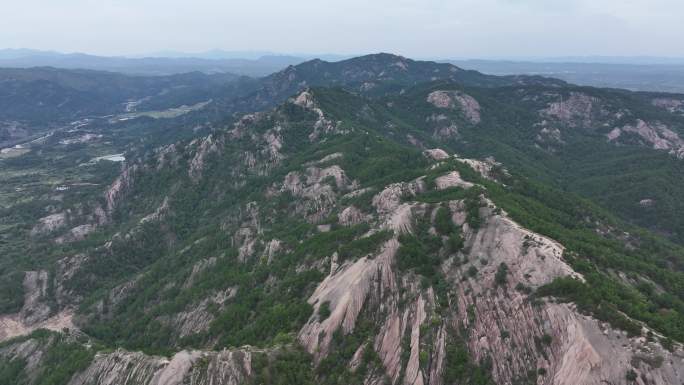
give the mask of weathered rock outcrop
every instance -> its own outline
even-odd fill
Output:
[[[205,163],[210,154],[215,153],[219,150],[220,143],[211,135],[204,138],[194,140],[189,145],[189,147],[195,147],[196,149],[194,157],[190,160],[188,172],[189,176],[194,180],[199,180],[202,175],[202,171],[205,167]]]
[[[66,214],[65,212],[62,212],[49,215],[38,220],[40,221],[35,225],[31,231],[31,235],[41,235],[48,234],[65,226],[67,221]]]
[[[657,98],[652,100],[652,103],[654,106],[662,108],[672,113],[684,114],[684,98]]]
[[[458,107],[460,108],[467,119],[474,124],[480,123],[481,119],[480,110],[481,108],[478,102],[471,96],[459,91],[432,91],[427,98],[427,102],[438,108],[452,109]]]
[[[97,353],[88,366],[69,379],[68,385],[129,385],[239,385],[247,383],[253,374],[252,357],[255,352],[268,353],[267,351],[260,351],[249,348],[217,351],[180,351],[169,358],[149,355],[139,352],[132,352],[120,349],[109,353]],[[46,346],[51,340],[43,341],[33,338],[0,348],[0,359],[22,359],[25,363],[24,370],[30,383],[35,383],[40,379],[36,376],[41,373]]]
[[[86,223],[86,224],[79,225],[71,229],[65,234],[55,239],[55,242],[59,244],[73,242],[82,240],[86,238],[86,236],[96,230],[97,224]]]
[[[277,239],[272,239],[267,243],[265,248],[263,254],[262,260],[265,260],[267,264],[271,264],[279,253],[280,253],[283,247],[282,242]]]
[[[467,230],[468,264],[449,269],[456,279],[465,281],[466,285],[459,285],[458,304],[459,323],[469,329],[468,347],[478,360],[489,358],[493,364],[493,376],[500,384],[510,384],[517,378],[523,378],[530,368],[544,368],[538,382],[544,384],[591,384],[622,383],[628,370],[633,370],[649,379],[648,383],[659,384],[677,383],[684,367],[684,362],[678,356],[681,352],[669,353],[656,343],[646,343],[644,338],[627,338],[625,333],[613,329],[592,318],[578,314],[572,305],[549,303],[534,304],[514,286],[535,288],[561,276],[572,276],[583,279],[563,261],[563,247],[554,241],[524,229],[502,215],[494,214],[491,207],[484,207],[481,214],[487,221],[478,231]],[[647,363],[660,356],[664,363],[660,368],[643,365],[634,366],[634,358],[641,355]],[[508,272],[505,285],[498,285],[495,280],[497,269],[502,263],[507,266]],[[477,268],[477,276],[468,278],[465,273],[470,265]]]
[[[441,149],[437,148],[433,149],[429,149],[424,151],[424,154],[434,160],[439,161],[444,160],[449,158],[449,154],[445,151]]]
[[[168,196],[164,198],[162,203],[154,212],[149,214],[142,218],[140,222],[142,224],[157,221],[163,218],[164,214],[165,216],[169,209],[169,201]]]
[[[175,354],[170,360],[162,357],[148,356],[142,353],[119,350],[112,353],[97,355],[89,367],[70,381],[68,385],[87,385],[95,383],[101,385],[137,384],[144,385],[212,385],[216,384],[235,385],[244,384],[251,374],[251,350],[236,350],[216,352],[190,351],[182,351]]]
[[[358,224],[364,222],[367,218],[359,209],[354,206],[349,206],[342,210],[339,216],[339,223],[345,226],[350,226]]]
[[[413,277],[399,271],[396,266],[396,257],[400,244],[396,237],[386,243],[377,255],[333,265],[329,276],[319,285],[309,301],[314,307],[314,313],[299,334],[299,340],[318,362],[330,353],[332,336],[338,330],[345,334],[352,334],[363,311],[375,315],[374,321],[379,327],[372,346],[381,360],[385,373],[394,384],[441,384],[447,359],[448,330],[464,330],[463,338],[476,362],[491,361],[493,379],[500,384],[514,384],[528,377],[533,370],[538,384],[588,384],[623,383],[628,370],[637,373],[639,384],[677,384],[684,372],[684,353],[679,346],[672,354],[655,342],[647,342],[645,338],[630,338],[595,319],[578,313],[573,305],[531,300],[527,293],[560,277],[572,277],[583,280],[563,259],[564,247],[555,241],[525,229],[514,222],[487,200],[483,200],[480,212],[483,225],[473,230],[466,222],[465,205],[460,200],[449,203],[455,225],[461,226],[465,239],[464,251],[446,261],[441,267],[454,294],[449,296],[449,311],[436,318],[432,315],[436,306],[432,288],[421,288]],[[391,185],[376,195],[373,201],[379,215],[376,225],[381,227],[402,215],[406,227],[394,227],[395,235],[410,231],[414,216],[430,210],[423,205],[401,201],[421,190],[419,180],[411,183]],[[332,310],[327,318],[321,319],[317,311],[323,302]],[[506,268],[505,284],[495,277],[503,264]],[[487,174],[486,162],[482,162],[481,173]],[[372,376],[366,379],[367,384],[377,383]]]
[[[313,142],[318,140],[322,135],[337,132],[341,132],[338,127],[338,123],[334,122],[327,118],[322,110],[318,107],[313,94],[308,90],[304,90],[292,100],[293,104],[294,104],[312,111],[319,117],[314,124],[313,129],[309,136],[309,140]]]
[[[626,125],[621,128],[616,128],[606,135],[609,141],[618,141],[624,133],[629,133],[637,135],[645,144],[657,150],[665,150],[680,159],[684,159],[684,140],[675,132],[662,123],[647,123],[639,118],[634,125]]]
[[[435,179],[435,185],[438,190],[442,190],[448,188],[453,187],[470,188],[474,184],[463,180],[460,175],[459,171],[453,171],[446,174]]]
[[[157,318],[162,324],[170,326],[177,334],[177,337],[181,338],[208,331],[212,322],[216,317],[214,312],[210,311],[210,306],[218,309],[222,309],[224,304],[237,294],[238,288],[233,287],[223,291],[215,292],[213,296],[203,299],[198,303],[194,303],[188,306],[183,310],[172,315],[166,316],[162,316]]]
[[[336,201],[337,191],[345,191],[353,188],[354,184],[349,179],[344,171],[337,165],[333,165],[322,169],[314,166],[307,167],[305,174],[295,171],[288,173],[285,177],[279,192],[287,192],[298,198],[296,205],[295,212],[304,215],[310,222],[314,223],[319,221],[329,214],[331,209]]]
[[[0,342],[17,336],[29,334],[33,331],[41,328],[59,331],[65,328],[74,329],[72,321],[73,311],[69,310],[65,310],[53,315],[48,296],[48,287],[50,278],[47,271],[42,270],[40,271],[29,271],[25,272],[23,283],[24,291],[24,303],[22,308],[18,313],[6,315],[0,315]]]
[[[572,127],[585,126],[591,126],[597,115],[601,114],[601,107],[599,99],[580,92],[571,92],[569,96],[557,95],[558,101],[550,103],[548,107],[541,111],[542,116],[552,118]]]
[[[499,177],[508,175],[508,171],[504,168],[503,168],[501,163],[497,162],[493,157],[488,157],[482,160],[475,159],[457,158],[458,161],[466,164],[476,171],[486,179],[495,180]],[[498,172],[502,175],[497,175]]]
[[[398,246],[397,240],[391,240],[385,244],[381,253],[373,258],[364,257],[352,263],[347,263],[341,266],[324,280],[309,299],[315,310],[311,319],[302,329],[299,334],[299,339],[303,346],[318,360],[326,356],[334,332],[340,327],[346,333],[350,333],[354,328],[357,319],[370,292],[390,293],[397,289],[391,265]],[[329,317],[324,320],[320,320],[317,315],[319,307],[324,302],[330,303],[331,313]]]
[[[138,165],[134,164],[129,166],[124,167],[121,173],[105,192],[106,210],[109,214],[113,211],[118,203],[132,187],[133,177],[138,169]]]
[[[259,219],[259,206],[254,202],[250,202],[245,205],[244,210],[241,210],[237,218],[240,221],[237,228],[232,237],[232,245],[239,251],[238,259],[243,262],[255,253],[258,240],[257,237],[262,231]]]

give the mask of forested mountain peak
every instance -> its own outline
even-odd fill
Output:
[[[447,63],[438,63],[431,61],[419,61],[387,53],[372,54],[335,62],[328,62],[318,59],[291,66],[286,69],[266,78],[266,82],[297,82],[314,86],[347,85],[355,85],[361,92],[373,94],[373,89],[382,85],[408,86],[431,81],[444,80],[452,80],[463,85],[482,86],[499,86],[516,84],[541,83],[552,85],[559,85],[564,83],[555,79],[545,79],[541,77],[527,76],[519,76],[501,77],[485,75],[475,71],[468,71]]]

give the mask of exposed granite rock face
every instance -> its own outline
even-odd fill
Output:
[[[313,163],[319,165],[343,158],[343,153],[337,152],[325,156],[319,160]]]
[[[250,142],[250,150],[244,150],[238,154],[239,161],[242,167],[237,167],[233,170],[233,174],[236,179],[240,179],[244,177],[247,172],[259,175],[266,175],[286,157],[281,151],[283,144],[282,132],[284,128],[283,125],[277,122],[269,121],[271,115],[264,113],[256,113],[243,116],[228,133],[226,141],[238,141],[245,140]],[[266,131],[260,132],[251,129],[253,125],[264,124],[270,127]]]
[[[464,280],[464,284],[458,285],[457,307],[459,316],[458,323],[469,330],[467,343],[472,354],[479,360],[489,357],[493,364],[493,375],[497,383],[508,384],[517,378],[523,378],[529,369],[536,370],[543,353],[536,351],[535,337],[538,341],[545,332],[549,334],[537,308],[533,307],[519,291],[512,289],[519,283],[528,287],[538,287],[560,276],[577,275],[562,259],[563,247],[555,242],[523,229],[505,217],[492,214],[490,206],[481,209],[482,216],[488,219],[478,231],[466,230],[466,247],[469,251],[467,265],[449,269],[455,281]],[[503,262],[509,269],[505,287],[498,286],[494,278],[497,270]],[[466,274],[470,267],[477,269],[477,275],[469,279]]]
[[[426,209],[426,205],[411,203],[404,203],[399,206],[391,213],[384,218],[384,222],[379,223],[382,229],[388,229],[393,231],[394,233],[399,234],[412,233],[413,229],[412,225],[414,216],[413,215],[414,211],[423,211]]]
[[[313,93],[309,90],[304,90],[292,100],[292,103],[306,109],[310,110],[316,114],[318,118],[314,124],[313,129],[309,136],[309,140],[313,142],[317,141],[322,135],[341,132],[339,129],[339,124],[328,119],[323,112],[318,106],[315,100]]]
[[[623,383],[627,371],[633,368],[633,358],[645,353],[648,361],[656,356],[662,356],[665,362],[661,368],[653,368],[646,365],[633,369],[653,380],[653,384],[667,384],[680,382],[684,363],[678,353],[667,352],[656,343],[647,343],[641,338],[628,339],[623,332],[616,331],[592,318],[578,314],[571,305],[546,302],[534,306],[521,291],[513,289],[519,284],[534,288],[549,282],[556,277],[568,275],[583,279],[562,260],[563,247],[550,239],[527,231],[503,216],[494,214],[491,207],[484,207],[481,214],[487,221],[478,231],[467,230],[466,248],[470,248],[468,265],[449,269],[456,279],[467,283],[458,286],[458,305],[459,323],[469,329],[468,346],[477,359],[491,358],[493,365],[493,375],[498,384],[511,384],[517,378],[523,378],[530,368],[544,368],[547,373],[539,378],[541,384],[590,384]],[[509,270],[504,288],[495,283],[496,270],[501,263],[505,263]],[[469,264],[478,268],[477,277],[467,278],[464,273]],[[479,261],[483,258],[488,262],[483,266]],[[544,338],[548,338],[546,343],[540,343]]]
[[[624,133],[629,133],[637,135],[645,144],[657,150],[665,150],[680,159],[684,159],[684,141],[680,136],[665,125],[659,122],[653,123],[647,123],[639,118],[634,125],[626,125],[621,128],[615,128],[607,135],[608,141],[619,141],[621,137]]]
[[[66,308],[77,304],[81,298],[65,286],[65,283],[71,279],[88,259],[88,257],[84,254],[76,254],[76,255],[64,257],[57,262],[57,268],[55,272],[54,282],[55,286],[55,298],[60,309],[61,308]]]
[[[381,216],[387,216],[392,214],[400,206],[402,199],[406,196],[415,196],[416,194],[425,190],[425,184],[422,177],[410,182],[404,182],[392,184],[388,186],[379,193],[373,197],[372,202],[373,205]]]
[[[548,103],[548,107],[540,111],[540,121],[534,125],[539,131],[536,140],[537,145],[553,152],[557,146],[565,143],[563,129],[586,129],[603,133],[609,142],[619,144],[638,144],[658,150],[664,150],[680,159],[684,159],[684,139],[671,127],[659,121],[648,121],[638,116],[632,111],[610,104],[606,101],[580,92],[571,92],[569,96],[555,93],[547,93],[544,97],[557,100]],[[674,98],[658,98],[651,101],[655,107],[662,108],[673,114],[684,113],[684,101]]]
[[[220,144],[212,135],[206,136],[208,137],[193,140],[189,145],[189,147],[196,147],[197,149],[193,158],[190,162],[189,165],[188,173],[191,178],[196,181],[202,176],[202,169],[203,171],[207,159],[210,154],[218,152]]]
[[[342,211],[339,215],[339,224],[346,226],[350,226],[358,224],[364,222],[367,218],[359,209],[354,206],[349,206],[342,210]]]
[[[334,333],[340,327],[346,335],[353,330],[366,298],[371,291],[376,292],[390,291],[397,290],[391,265],[395,253],[399,245],[396,240],[390,240],[385,244],[381,253],[374,258],[363,257],[352,263],[348,262],[329,275],[317,288],[308,301],[315,309],[314,314],[306,325],[299,332],[299,340],[302,344],[314,357],[316,361],[326,356]],[[318,309],[323,302],[329,302],[332,313],[329,317],[322,321],[318,319]]]
[[[31,231],[32,236],[48,234],[65,226],[67,221],[66,213],[64,212],[49,215],[38,220],[38,224],[35,225]]]
[[[165,367],[164,360],[160,358],[150,357],[138,352],[135,353],[119,350],[109,354],[98,354],[91,365],[82,373],[71,380],[69,385],[83,385],[94,383],[105,385],[111,385],[131,383],[140,384],[151,384],[155,374],[160,372]]]
[[[421,325],[426,321],[425,302],[421,294],[419,295],[415,303],[415,311],[411,318],[412,318],[410,334],[410,353],[404,376],[404,384],[420,385],[424,384],[424,374],[420,367],[419,356],[421,352],[420,340],[421,336]]]
[[[266,264],[271,264],[275,259],[279,252],[280,253],[283,247],[282,242],[277,239],[271,239],[266,245],[263,255],[262,260],[266,260]]]
[[[354,183],[350,181],[345,172],[337,165],[333,165],[322,169],[314,166],[308,167],[305,173],[294,171],[287,174],[284,179],[280,192],[287,192],[298,198],[295,205],[295,212],[305,216],[310,222],[315,223],[327,216],[337,200],[337,191],[343,191],[353,189]]]
[[[139,275],[134,278],[126,282],[124,282],[110,289],[105,300],[100,300],[93,305],[91,311],[92,315],[106,319],[112,317],[114,311],[120,303],[126,299],[137,287],[138,283],[143,276]],[[78,319],[78,323],[87,323],[88,319],[82,317]]]
[[[655,342],[648,342],[643,338],[630,338],[591,317],[579,314],[573,305],[548,301],[532,302],[524,291],[516,290],[518,286],[534,289],[560,277],[568,276],[583,280],[563,259],[564,249],[559,243],[523,228],[495,208],[492,202],[483,199],[480,214],[483,221],[479,229],[471,229],[466,222],[465,206],[462,201],[448,202],[455,225],[461,226],[465,239],[464,252],[447,260],[442,267],[454,292],[449,297],[449,311],[427,324],[435,310],[433,288],[420,288],[415,277],[397,270],[395,258],[400,245],[396,235],[410,231],[414,216],[431,211],[426,205],[402,201],[422,188],[419,180],[410,183],[390,185],[375,196],[373,202],[379,215],[375,225],[381,228],[398,216],[405,218],[406,227],[394,227],[395,238],[387,242],[376,256],[332,265],[330,275],[319,285],[309,301],[314,307],[314,313],[299,334],[299,341],[319,361],[330,352],[332,334],[339,329],[345,334],[352,334],[362,311],[372,313],[379,328],[373,343],[388,378],[395,384],[442,384],[446,362],[447,330],[467,330],[462,336],[476,362],[488,360],[492,363],[492,375],[497,384],[513,384],[528,376],[531,370],[541,369],[537,384],[588,384],[623,383],[627,371],[634,370],[645,384],[666,384],[679,383],[684,372],[684,352],[680,347],[672,354]],[[329,304],[331,315],[323,320],[319,319],[317,310],[324,301]],[[508,268],[505,283],[497,283],[495,276],[502,263]],[[480,172],[487,176],[487,162],[481,162]],[[364,383],[373,384],[379,380],[371,375]],[[470,266],[477,267],[475,277],[468,271]],[[466,264],[454,262],[466,256]],[[356,365],[352,357],[350,366]]]
[[[213,296],[203,299],[198,303],[194,303],[188,306],[183,310],[172,315],[159,317],[157,319],[163,324],[170,326],[177,334],[174,338],[182,338],[209,330],[212,321],[216,318],[215,313],[209,310],[212,305],[221,310],[224,304],[237,294],[238,288],[232,287],[224,291],[220,291],[213,294]]]
[[[253,374],[252,365],[252,357],[255,352],[267,353],[269,352],[245,348],[219,351],[180,351],[169,358],[147,355],[143,353],[126,351],[121,349],[108,353],[97,353],[89,365],[69,379],[68,385],[216,385],[241,385],[247,383]],[[0,359],[22,359],[26,364],[24,368],[29,384],[38,383],[41,366],[46,347],[44,342],[32,338],[27,340],[11,344],[0,348]]]
[[[79,241],[85,239],[87,235],[91,233],[97,229],[97,224],[87,223],[75,227],[71,229],[65,234],[55,239],[55,242],[59,244],[72,242]]]
[[[665,109],[671,113],[675,113],[684,114],[684,98],[657,98],[652,100],[652,104],[657,107]]]
[[[47,290],[49,277],[47,271],[29,271],[25,273],[23,284],[25,296],[24,301],[24,305],[21,311],[21,317],[27,325],[32,325],[47,318],[50,313],[50,307],[47,303]]]
[[[261,151],[269,163],[276,164],[282,160],[283,156],[280,151],[283,146],[283,140],[281,132],[283,127],[277,125],[265,132],[262,136],[265,146]]]
[[[92,384],[105,385],[135,384],[146,385],[236,385],[245,383],[251,374],[251,350],[236,350],[216,352],[190,351],[182,351],[175,354],[170,360],[162,357],[148,356],[142,353],[119,350],[112,353],[97,355],[89,367],[83,372],[71,379],[68,385],[88,385]]]
[[[549,127],[548,123],[545,119],[542,122],[535,125],[541,127],[541,128],[536,138],[537,143],[546,144],[561,144],[565,143],[562,137],[562,134],[560,129],[556,127]]]
[[[479,103],[471,96],[459,91],[432,91],[427,98],[427,102],[438,108],[452,109],[459,107],[468,121],[473,124],[480,123],[481,120],[480,107]]]
[[[487,202],[488,206],[481,209],[481,216],[487,218],[487,224],[475,232],[470,232],[467,240],[468,254],[477,257],[486,258],[490,263],[480,269],[483,273],[495,272],[500,263],[507,263],[510,276],[530,287],[537,287],[543,285],[560,276],[572,276],[581,279],[562,259],[563,246],[552,240],[525,229],[506,217],[492,213],[494,206],[491,202]],[[494,283],[483,280],[477,280],[483,289]],[[485,277],[493,279],[493,275],[483,274]],[[477,293],[480,287],[474,287],[473,291]]]
[[[426,206],[418,203],[402,203],[402,199],[406,197],[412,197],[425,190],[424,176],[408,183],[397,183],[389,185],[382,191],[373,197],[372,202],[378,214],[377,222],[380,229],[388,229],[393,231],[397,234],[406,233],[410,233],[412,230],[413,210],[425,210]]]
[[[457,138],[459,134],[459,129],[458,125],[454,124],[450,124],[439,127],[434,130],[433,137],[437,139],[446,140],[450,139]]]
[[[256,350],[248,348],[218,351],[180,351],[169,358],[147,355],[143,353],[126,351],[121,349],[108,353],[97,353],[91,363],[82,371],[77,373],[69,380],[68,385],[216,385],[239,385],[247,383],[252,375],[252,355]],[[28,384],[34,384],[40,379],[36,376],[41,373],[42,360],[45,353],[45,343],[33,338],[19,342],[0,348],[0,359],[23,359],[26,363],[24,370],[28,375]]]
[[[432,345],[434,347],[434,351],[432,359],[432,365],[430,369],[428,381],[427,383],[431,385],[440,385],[444,384],[443,375],[446,362],[446,340],[447,334],[445,325],[442,325],[435,336]]]
[[[429,149],[424,151],[424,154],[432,159],[437,161],[444,160],[449,158],[449,154],[445,151],[441,149],[437,148],[433,149]]]
[[[548,304],[547,310],[551,328],[558,328],[559,348],[554,342],[551,346],[553,350],[557,349],[559,357],[551,366],[551,370],[554,374],[548,379],[548,383],[567,385],[580,383],[594,385],[609,383],[622,383],[628,370],[634,370],[640,380],[636,383],[665,385],[681,383],[683,365],[681,348],[672,353],[663,349],[659,344],[646,342],[645,338],[628,338],[624,333],[613,330],[591,318],[580,316],[570,305]]]
[[[459,171],[453,171],[446,174],[435,179],[435,184],[437,189],[441,190],[453,187],[470,188],[474,184],[463,180],[460,175]]]
[[[193,286],[200,275],[200,274],[216,265],[218,259],[215,257],[211,257],[206,259],[201,260],[194,264],[191,272],[189,276],[183,285],[184,288],[189,288]]]
[[[49,302],[48,294],[49,276],[47,271],[42,270],[40,271],[29,271],[25,272],[23,283],[24,289],[24,303],[22,308],[18,313],[5,315],[0,315],[0,342],[17,336],[29,334],[33,331],[41,328],[59,331],[65,328],[74,329],[72,321],[73,315],[73,310],[64,310],[54,315]]]
[[[178,149],[176,144],[171,144],[166,146],[161,147],[155,150],[155,154],[157,163],[157,170],[161,170],[167,167],[173,167],[178,165],[179,158]]]
[[[255,250],[257,242],[257,233],[253,228],[249,227],[242,227],[233,234],[232,240],[234,246],[238,247],[238,261],[244,262],[255,253]]]
[[[558,101],[550,103],[548,107],[540,112],[542,115],[554,119],[572,127],[586,126],[590,126],[597,115],[601,113],[601,107],[599,99],[580,92],[571,92],[568,98],[561,95],[557,95]]]
[[[158,221],[162,219],[164,215],[166,215],[169,209],[169,201],[168,196],[164,198],[162,203],[154,212],[147,215],[141,219],[140,223],[142,224],[150,222]]]
[[[503,168],[501,163],[497,162],[493,157],[488,157],[482,160],[461,158],[456,159],[461,162],[466,164],[479,173],[483,177],[490,180],[496,180],[497,176],[495,172],[496,171],[500,172],[504,175],[508,175],[508,171],[504,168]]]
[[[138,170],[138,166],[135,164],[124,167],[121,173],[105,192],[106,210],[109,214],[114,210],[118,203],[131,188],[134,180],[133,176]]]
[[[448,117],[444,114],[435,114],[433,113],[426,118],[426,122],[428,125],[433,127],[433,137],[437,139],[447,140],[452,139],[458,137],[459,132],[459,128],[457,123],[453,121]]]
[[[237,248],[238,252],[238,259],[243,262],[255,254],[257,246],[262,242],[257,238],[262,234],[262,229],[259,216],[260,212],[259,205],[255,202],[249,202],[238,210],[233,217],[229,217],[222,226],[225,231],[232,232],[231,242],[233,247]]]

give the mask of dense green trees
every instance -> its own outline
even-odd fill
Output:
[[[464,341],[454,334],[446,345],[446,360],[444,376],[444,380],[445,384],[453,384],[490,385],[495,384],[491,378],[491,367],[485,362],[478,365],[473,362]]]
[[[15,358],[11,360],[0,360],[0,385],[16,385],[21,383],[25,380],[26,376],[24,369],[26,365],[25,360],[19,358]]]
[[[431,236],[420,238],[418,236],[402,234],[399,238],[401,245],[397,254],[397,264],[400,270],[404,270],[415,269],[416,273],[432,279],[435,275],[438,267],[441,260],[438,252],[442,245],[442,241],[439,237]]]
[[[448,208],[442,206],[437,209],[435,217],[435,228],[438,233],[442,235],[451,235],[455,227],[453,223],[451,218],[451,214]]]
[[[507,264],[503,262],[498,266],[496,273],[495,274],[495,282],[497,286],[505,286],[507,282],[508,268]]]
[[[0,276],[0,314],[14,313],[20,310],[23,305],[24,301],[23,285],[22,285],[24,274],[19,271],[10,271]]]
[[[255,385],[312,385],[316,383],[313,376],[311,356],[299,348],[280,348],[271,353],[253,353],[252,362],[252,369],[254,374],[249,383]]]

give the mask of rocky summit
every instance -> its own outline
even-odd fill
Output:
[[[586,385],[620,384],[663,385],[684,383],[684,114],[684,96],[584,87],[537,76],[490,76],[442,63],[418,61],[390,54],[376,54],[335,62],[312,60],[259,79],[197,74],[130,79],[127,75],[54,69],[0,70],[1,100],[0,119],[0,384],[129,385],[333,384],[404,385],[503,384]]]

